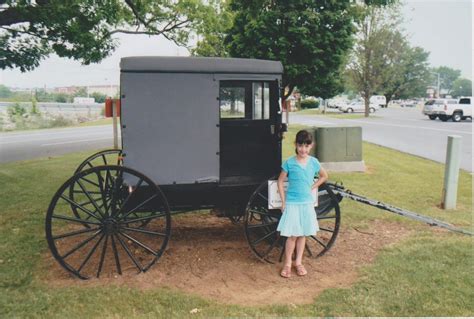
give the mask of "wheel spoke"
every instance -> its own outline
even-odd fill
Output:
[[[144,249],[153,255],[156,256],[158,255],[158,252],[156,252],[150,248],[146,245],[136,239],[125,233],[119,231],[119,235],[120,234],[130,240]]]
[[[89,228],[80,230],[67,233],[58,235],[52,237],[54,241],[55,240],[60,239],[86,233],[95,231],[101,229],[98,227],[96,228]]]
[[[147,203],[158,196],[157,194],[156,194],[152,196],[138,205],[134,208],[128,212],[120,218],[120,216],[118,216],[120,221],[124,219],[129,215]]]
[[[125,242],[117,235],[116,234],[117,239],[132,261],[138,269],[142,272],[144,271],[143,268],[139,262],[133,255],[130,251]]]
[[[100,185],[84,177],[82,177],[82,181],[83,180],[99,188],[100,188]]]
[[[100,155],[102,156],[104,164],[107,165],[108,164],[106,159],[105,154]]]
[[[117,213],[116,212],[116,216],[120,216],[124,207],[125,207],[128,202],[128,201],[135,192],[136,191],[133,191],[129,193],[124,201],[121,205],[121,207]],[[139,189],[137,188],[140,187],[144,180],[142,179],[141,178],[137,184],[136,183],[135,189]]]
[[[91,249],[82,263],[78,269],[77,271],[79,274],[82,269],[87,263],[90,259],[91,257],[94,253],[102,240],[104,238],[105,234],[106,233],[102,233],[101,237],[99,239],[94,245],[92,249]]]
[[[252,242],[252,245],[255,246],[259,243],[277,232],[276,231],[275,229],[274,231],[272,231],[264,236]]]
[[[258,224],[252,225],[248,225],[247,228],[250,229],[263,227],[268,226],[276,225],[279,222],[271,222],[273,223]]]
[[[162,217],[166,217],[166,213],[162,213],[162,214],[150,216],[133,219],[126,220],[122,220],[118,223],[123,224],[129,224],[141,221],[146,221],[157,218]]]
[[[259,196],[267,202],[268,202],[268,198],[263,195],[262,193],[258,193]]]
[[[122,274],[121,269],[119,257],[118,252],[114,238],[113,234],[111,237],[112,247],[114,255],[115,262],[117,270],[120,275]]]
[[[314,236],[309,236],[321,245],[326,249],[327,247],[327,245],[325,244],[320,240],[316,237]]]
[[[157,232],[153,231],[136,228],[122,226],[121,229],[127,230],[135,232],[143,233],[146,234],[160,236],[164,237],[168,236],[164,233]]]
[[[313,256],[312,252],[307,244],[305,244],[305,249],[308,253],[311,258]]]
[[[83,191],[84,193],[92,203],[93,205],[101,216],[104,217],[104,213],[103,215],[102,212],[95,201],[92,198],[89,193],[85,188],[84,185],[79,181],[81,180],[77,180],[77,182]]]
[[[97,217],[94,213],[83,207],[77,203],[72,200],[68,198],[63,195],[59,196],[70,204],[73,205],[81,210],[87,214],[91,217],[95,218],[96,220],[101,221],[101,219]],[[99,217],[103,217],[102,215]],[[99,212],[98,212],[99,214],[101,213]]]
[[[319,217],[318,215],[317,219],[319,220],[326,219],[334,219],[337,217],[335,216],[323,216]]]
[[[280,241],[281,237],[278,237],[270,246],[267,250],[263,255],[262,258],[266,258],[266,257],[273,249],[279,241]]]
[[[66,216],[54,214],[51,216],[54,218],[65,220],[67,220],[73,222],[84,224],[84,223],[89,224],[98,225],[102,225],[101,223],[97,222],[89,221],[87,220],[74,218]]]
[[[333,233],[334,231],[334,230],[322,227],[319,227],[321,228],[319,229],[324,231]]]
[[[86,245],[88,243],[96,237],[101,233],[101,229],[94,234],[94,235],[87,239],[82,242],[68,252],[62,256],[60,257],[63,259],[67,258],[70,255],[75,252],[79,249]]]
[[[98,278],[102,269],[104,261],[105,255],[106,252],[109,235],[106,235],[102,250],[100,260],[98,269],[96,277]]]

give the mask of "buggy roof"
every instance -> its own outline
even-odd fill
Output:
[[[283,67],[280,61],[276,61],[252,59],[234,58],[192,57],[180,57],[142,56],[126,57],[121,59],[120,67],[122,72],[141,72],[186,73],[218,73],[261,74],[283,74]]]

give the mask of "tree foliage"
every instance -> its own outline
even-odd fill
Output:
[[[241,1],[234,0],[230,2],[230,8],[234,13],[234,21],[225,39],[230,55],[234,57],[267,59],[281,61],[284,67],[282,85],[289,88],[287,95],[297,86],[302,93],[327,98],[332,96],[342,88],[340,77],[341,66],[345,60],[347,52],[352,46],[352,36],[354,32],[354,22],[357,16],[352,1],[277,0]]]
[[[430,76],[428,62],[429,53],[418,47],[411,47],[407,40],[405,34],[398,28],[402,21],[398,4],[390,7],[365,7],[364,18],[359,25],[359,33],[348,64],[347,73],[351,88],[359,92],[364,99],[366,108],[366,116],[368,116],[370,97],[375,94],[386,95],[387,103],[393,98],[405,98],[424,95]]]
[[[467,96],[472,96],[472,81],[468,79],[462,78],[458,78],[454,82],[453,81],[451,94],[456,97]]]
[[[210,0],[209,5],[214,10],[210,10],[205,23],[200,24],[196,31],[198,39],[194,48],[188,48],[193,56],[218,57],[228,57],[229,53],[227,47],[224,42],[227,32],[232,26],[234,16],[234,12],[229,9],[229,0]]]
[[[450,94],[453,88],[453,84],[455,80],[459,78],[461,74],[461,71],[457,69],[450,68],[446,66],[440,66],[440,67],[432,69],[433,74],[433,78],[432,83],[437,83],[437,73],[439,74],[440,82],[440,91],[442,90],[446,90],[447,94]]]
[[[178,1],[158,0],[110,0],[106,1],[84,0],[0,0],[0,69],[13,68],[18,68],[22,71],[27,71],[36,68],[42,59],[55,52],[60,57],[72,58],[87,64],[98,62],[109,55],[117,47],[118,43],[114,36],[119,33],[157,35],[161,35],[180,45],[185,45],[188,41],[190,32],[205,22],[212,8],[198,0],[182,0]]]
[[[398,33],[400,38],[398,45],[399,49],[393,48],[392,52],[392,58],[386,64],[386,66],[383,70],[383,79],[379,91],[384,94],[388,104],[391,99],[404,99],[424,96],[430,80],[430,75],[428,59],[429,53],[418,47],[411,47],[401,34],[397,31],[394,33]]]

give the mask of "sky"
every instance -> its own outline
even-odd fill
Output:
[[[473,26],[472,22],[473,8],[471,0],[406,0],[401,11],[405,20],[403,26],[412,45],[421,47],[430,53],[429,60],[431,66],[436,67],[441,65],[461,70],[461,76],[472,80],[472,58]],[[120,45],[117,50],[99,64],[83,66],[78,62],[53,55],[43,60],[38,68],[30,72],[22,73],[18,70],[0,70],[0,84],[12,87],[23,88],[44,87],[48,88],[64,86],[119,85],[119,65],[121,57],[158,55],[163,56],[189,56],[187,49],[180,47],[162,37],[151,37],[144,35],[119,35]]]

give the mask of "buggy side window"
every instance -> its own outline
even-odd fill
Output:
[[[258,120],[266,120],[270,119],[270,83],[261,81],[221,81],[220,84],[219,98],[220,104],[220,119],[235,119]]]

